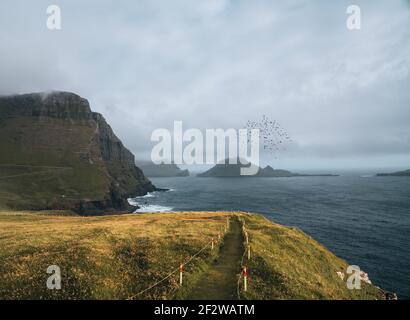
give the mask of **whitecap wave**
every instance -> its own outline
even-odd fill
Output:
[[[140,199],[147,198],[151,198],[156,196],[152,193],[154,192],[148,192],[146,195],[142,196],[138,196],[133,198],[129,198],[127,199],[129,204],[133,206],[139,206],[138,200]]]
[[[154,197],[156,196],[152,193],[154,192],[148,192],[146,195],[137,197],[135,198],[147,198]]]
[[[130,205],[133,206],[138,206],[138,204],[136,200],[134,199],[136,198],[128,198],[127,200]]]
[[[157,205],[140,205],[140,208],[135,211],[136,213],[147,212],[165,212],[172,211],[172,209],[174,208],[165,206]]]

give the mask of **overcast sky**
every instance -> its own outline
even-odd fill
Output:
[[[93,110],[102,113],[126,146],[140,158],[148,156],[151,149],[150,136],[153,129],[172,126],[174,120],[182,120],[185,128],[241,128],[250,120],[260,120],[263,114],[279,122],[293,140],[282,153],[264,155],[264,162],[282,168],[316,168],[361,167],[410,168],[410,2],[406,0],[365,1],[353,0],[348,1],[196,0],[64,1],[0,0],[0,94],[22,93],[55,90],[72,91],[88,99]],[[62,30],[52,32],[46,28],[46,7],[51,4],[60,5],[62,13]],[[351,4],[359,4],[362,14],[362,30],[351,31],[346,28],[346,8]]]

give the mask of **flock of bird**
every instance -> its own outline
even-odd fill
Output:
[[[287,142],[291,142],[292,140],[289,135],[283,127],[275,120],[271,120],[264,114],[261,121],[256,121],[248,120],[245,128],[249,131],[253,129],[258,129],[260,134],[259,139],[260,147],[264,150],[271,153],[275,153],[278,151],[283,151],[287,149],[283,146]],[[254,137],[248,135],[248,143],[253,143],[257,141],[253,141]]]

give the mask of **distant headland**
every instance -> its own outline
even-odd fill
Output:
[[[380,177],[384,176],[393,176],[402,177],[406,176],[409,177],[410,175],[410,170],[404,170],[406,171],[401,171],[389,173],[379,173],[375,175]]]
[[[181,169],[175,164],[155,164],[150,161],[136,161],[136,165],[142,170],[145,176],[150,177],[185,177],[190,175],[189,171]]]
[[[222,163],[217,164],[210,169],[204,172],[197,175],[199,177],[295,177],[318,176],[339,176],[334,174],[306,174],[294,173],[290,171],[281,169],[275,169],[268,165],[264,168],[258,167],[256,175],[252,175],[248,176],[241,175],[241,168],[248,167],[251,165],[245,161],[235,161],[238,163],[234,164],[229,159],[225,159]]]

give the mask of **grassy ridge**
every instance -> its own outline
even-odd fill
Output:
[[[362,282],[362,290],[349,290],[346,285],[346,271],[348,263],[334,255],[322,245],[298,229],[275,224],[260,215],[242,215],[245,222],[245,228],[248,234],[251,247],[251,258],[249,262],[245,254],[244,264],[249,268],[249,281],[248,292],[241,294],[248,299],[381,299],[380,292],[376,287]],[[338,270],[345,273],[345,281],[341,280],[337,274]]]
[[[195,212],[83,217],[74,215],[69,212],[62,212],[57,216],[50,212],[31,213],[27,212],[0,212],[0,299],[149,299],[164,299],[183,298],[194,289],[197,282],[218,254],[218,247],[212,252],[209,247],[184,268],[184,288],[178,286],[178,272],[156,287],[141,295],[136,294],[152,285],[177,268],[180,260],[184,261],[206,245],[209,241],[225,228],[227,217],[235,214],[220,212]],[[347,263],[335,256],[321,245],[299,230],[274,224],[260,216],[234,213],[245,220],[252,247],[252,259],[244,262],[250,270],[249,291],[241,297],[248,299],[373,299],[379,296],[374,286],[367,286],[362,290],[348,290],[345,283],[337,276],[336,271],[346,270]],[[62,272],[62,291],[46,289],[47,269],[48,265],[59,265]]]

